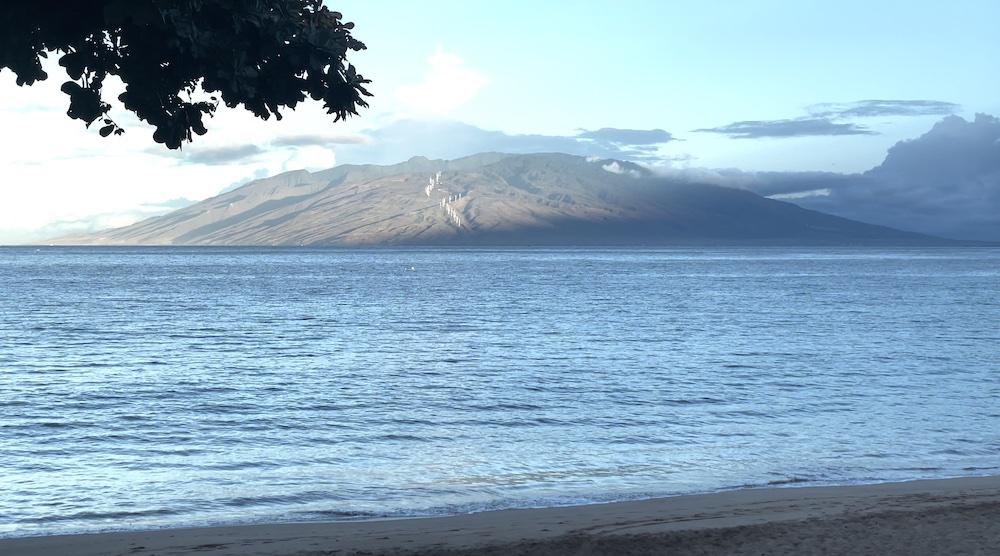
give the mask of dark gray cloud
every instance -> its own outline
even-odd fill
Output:
[[[884,161],[878,166],[861,174],[843,174],[812,172],[745,172],[738,170],[708,170],[702,169],[665,171],[677,179],[743,188],[767,196],[776,196],[807,208],[861,221],[951,238],[1000,241],[1000,119],[980,113],[971,122],[956,116],[947,116],[921,137],[900,142],[890,148]]]
[[[271,145],[281,147],[330,146],[328,145],[351,144],[367,144],[371,139],[362,135],[354,134],[336,135],[314,134],[298,135],[280,136],[271,142]]]
[[[938,183],[957,180],[968,180],[990,173],[1000,172],[1000,121],[995,117],[978,113],[972,122],[957,116],[949,116],[936,123],[931,130],[917,139],[902,141],[890,148],[884,161],[879,167],[870,170],[867,174],[884,179],[908,180],[923,183]]]
[[[714,128],[705,128],[692,130],[696,132],[707,132],[727,135],[732,138],[746,139],[765,138],[784,138],[810,136],[854,135],[873,135],[877,133],[857,124],[847,123],[834,123],[828,118],[813,118],[809,119],[794,119],[762,121],[741,121]]]
[[[185,164],[216,165],[228,164],[251,158],[266,151],[255,145],[251,144],[245,144],[194,150],[186,154],[180,161]]]
[[[940,116],[953,114],[960,109],[959,105],[948,102],[932,100],[865,100],[849,103],[826,103],[814,105],[807,108],[811,116],[824,118],[845,119],[892,116],[921,116],[936,115]]]
[[[859,219],[879,219],[880,223],[956,238],[1000,240],[1000,119],[979,113],[971,122],[957,116],[948,116],[919,138],[900,142],[890,148],[883,163],[867,172],[846,187],[839,187],[826,199],[816,199],[804,204],[819,210],[836,210]]]
[[[338,163],[364,164],[392,164],[407,160],[416,154],[432,158],[453,159],[482,152],[530,153],[551,152],[651,163],[664,162],[665,158],[658,153],[659,145],[674,140],[671,134],[662,130],[627,130],[608,128],[595,131],[584,131],[577,135],[567,136],[532,134],[509,134],[497,131],[489,131],[464,123],[453,121],[402,120],[365,133],[371,139],[368,145],[344,145],[335,149]]]

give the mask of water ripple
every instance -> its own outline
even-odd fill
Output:
[[[248,249],[58,249],[31,251],[3,248],[0,253],[0,439],[0,535],[301,519],[344,519],[449,513],[627,499],[748,486],[779,487],[996,473],[1000,353],[991,323],[1000,321],[1000,250],[705,249],[373,250]]]

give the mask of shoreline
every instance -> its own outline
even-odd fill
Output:
[[[1000,476],[991,476],[843,486],[758,488],[614,503],[534,509],[513,509],[445,517],[231,526],[8,538],[0,540],[0,553],[21,556],[159,556],[193,554],[209,556],[313,556],[323,554],[519,554],[723,554],[761,553],[832,554],[970,554],[1000,546]]]

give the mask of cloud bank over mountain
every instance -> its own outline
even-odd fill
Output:
[[[883,163],[855,179],[829,184],[830,195],[805,197],[796,201],[802,206],[861,220],[961,239],[983,239],[1000,240],[1000,119],[980,113],[970,122],[956,116],[948,116],[919,138],[900,142],[890,149]]]
[[[625,159],[652,164],[661,163],[665,158],[657,152],[664,145],[677,139],[670,133],[661,129],[645,130],[606,128],[595,130],[580,130],[576,135],[513,134],[486,130],[454,120],[425,120],[403,119],[367,132],[368,141],[364,144],[347,144],[336,148],[338,163],[361,164],[393,164],[419,154],[432,159],[454,159],[481,152],[502,152],[516,154],[555,152],[584,156]]]
[[[663,174],[678,180],[703,182],[747,189],[761,195],[785,199],[807,208],[865,222],[958,239],[1000,240],[1000,119],[980,113],[971,122],[957,116],[947,116],[921,137],[900,142],[890,148],[882,164],[862,174],[842,174],[818,172],[744,172],[739,170],[663,169]]]

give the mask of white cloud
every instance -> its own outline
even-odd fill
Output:
[[[616,161],[602,166],[602,170],[603,169],[609,172],[617,174],[622,174],[623,170]]]
[[[770,199],[791,201],[805,199],[811,197],[828,197],[831,193],[831,188],[822,188],[820,189],[784,194],[779,194],[770,196]]]
[[[473,99],[478,91],[488,83],[486,77],[476,71],[464,67],[462,59],[455,55],[446,53],[438,46],[435,54],[427,59],[431,70],[420,83],[400,86],[396,92],[396,100],[409,110],[418,114],[448,116],[452,111]]]
[[[687,167],[677,168],[670,166],[661,165],[649,167],[659,176],[682,182],[721,186],[739,189],[747,189],[758,179],[756,172],[745,172],[735,169],[717,169],[701,167]]]
[[[336,163],[336,159],[334,151],[323,147],[314,146],[292,148],[290,154],[286,160],[282,163],[282,172],[287,171],[303,169],[310,171],[324,170],[333,167]]]
[[[626,170],[626,169],[621,167],[617,161],[613,161],[610,163],[602,166],[602,169],[611,173],[617,174],[621,175],[626,174],[632,177],[638,178],[642,175],[637,171],[633,169]]]

